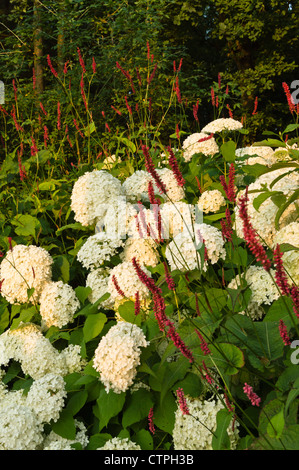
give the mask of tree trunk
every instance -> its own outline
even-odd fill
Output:
[[[42,64],[43,46],[42,38],[41,17],[41,13],[40,4],[38,0],[34,0],[33,21],[33,37],[34,59],[34,65],[36,81],[35,90],[37,96],[41,94],[44,90],[43,79],[43,68]]]

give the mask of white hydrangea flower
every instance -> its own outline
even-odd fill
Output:
[[[67,439],[60,436],[53,431],[48,434],[43,441],[42,450],[74,450],[73,444],[79,443],[84,451],[89,442],[89,438],[88,438],[86,426],[79,420],[75,419],[74,421],[76,429],[76,435],[74,440]]]
[[[118,198],[117,205],[112,203],[109,207],[103,220],[103,229],[107,235],[108,238],[113,239],[118,239],[125,240],[131,222],[137,214],[138,212],[134,204],[127,202],[125,198],[121,197]]]
[[[203,212],[206,213],[210,213],[210,212],[214,213],[219,211],[222,206],[225,206],[226,202],[224,197],[220,191],[216,189],[214,190],[208,190],[203,192],[200,197],[197,204],[199,209]]]
[[[123,195],[121,182],[117,178],[113,177],[110,173],[104,170],[93,170],[92,172],[88,172],[81,176],[79,178],[75,183],[72,190],[71,199],[71,208],[75,214],[74,218],[84,226],[92,225],[104,217],[110,204],[114,204],[119,196]]]
[[[50,373],[34,381],[30,388],[26,398],[26,406],[27,406],[34,411],[41,423],[49,423],[52,419],[55,423],[57,421],[63,408],[67,394],[65,390],[65,382],[62,376]]]
[[[273,240],[277,231],[275,227],[275,218],[279,207],[269,197],[260,205],[259,210],[256,210],[253,204],[254,199],[262,193],[263,185],[271,191],[281,191],[285,196],[289,197],[299,187],[299,174],[294,172],[288,175],[288,168],[282,168],[264,174],[257,178],[255,182],[251,183],[248,187],[248,199],[247,208],[250,221],[253,227],[261,237],[261,242],[273,249]],[[298,218],[296,207],[293,202],[283,214],[280,220],[280,229]],[[243,238],[243,223],[239,215],[239,208],[236,204],[235,211],[235,229],[238,237]],[[237,202],[244,193],[244,191],[240,191],[237,197]],[[271,183],[280,176],[280,178],[270,187]]]
[[[110,328],[107,334],[103,336],[96,349],[93,362],[93,367],[99,372],[101,381],[104,385],[107,393],[112,389],[116,393],[120,393],[126,391],[132,384],[137,372],[137,367],[140,363],[141,347],[147,347],[148,343],[142,329],[131,323],[121,321]]]
[[[137,450],[141,450],[141,448],[139,445],[132,441],[128,438],[121,438],[115,437],[105,442],[103,447],[96,449],[97,450],[131,450],[135,451]]]
[[[181,201],[173,203],[171,202],[166,202],[160,205],[160,211],[162,220],[163,234],[163,238],[166,239],[173,237],[181,233],[185,232],[189,233],[195,221],[196,215],[196,208],[191,204]]]
[[[127,178],[122,185],[123,190],[129,202],[138,202],[139,200],[143,202],[149,202],[148,193],[148,185],[151,180],[152,182],[152,177],[147,171],[143,170],[137,170]]]
[[[175,413],[175,422],[173,432],[173,442],[175,450],[213,450],[212,445],[213,432],[216,431],[217,424],[216,420],[218,411],[224,408],[224,406],[220,399],[216,397],[208,400],[186,396],[185,399],[189,410],[189,414],[184,414],[179,406]],[[235,450],[239,439],[238,422],[233,429],[231,421],[227,429],[227,432],[230,440],[231,450]]]
[[[273,241],[273,245],[275,248],[277,244],[281,245],[286,243],[292,245],[297,248],[299,248],[299,221],[294,221],[279,230],[274,237]],[[282,258],[283,264],[290,278],[290,283],[294,282],[295,284],[299,285],[299,250],[290,250],[284,252]]]
[[[89,237],[80,249],[77,254],[77,258],[84,268],[89,269],[94,269],[98,268],[102,266],[104,262],[110,260],[111,257],[116,254],[118,249],[124,245],[124,241],[119,238],[109,237],[109,235],[104,232],[99,232]]]
[[[34,301],[38,302],[42,289],[45,283],[51,280],[52,274],[52,267],[53,259],[45,249],[33,245],[27,246],[21,244],[15,246],[7,252],[6,256],[2,261],[0,267],[0,278],[3,282],[2,283],[1,293],[10,304],[19,303],[24,303],[28,302],[28,289],[34,288],[34,292],[30,298],[30,302]]]
[[[4,408],[0,407],[0,450],[36,450],[41,444],[43,440],[43,426],[34,411],[26,406],[12,403],[11,405]]]
[[[133,258],[136,258],[139,263],[146,266],[150,266],[155,267],[159,262],[159,256],[156,244],[154,240],[150,238],[128,238],[125,243],[123,252],[119,255],[122,261],[131,263]]]
[[[214,120],[207,124],[201,131],[203,133],[219,133],[223,131],[232,131],[241,129],[243,127],[242,123],[238,121],[231,118],[220,118],[215,120]]]
[[[86,287],[90,287],[92,290],[87,299],[92,303],[94,303],[107,293],[108,293],[108,282],[111,269],[105,268],[98,268],[92,270],[88,275],[86,279]],[[99,308],[110,309],[113,307],[113,303],[110,297],[99,304]]]
[[[201,264],[200,255],[196,250],[200,248],[203,241],[205,246],[208,259],[212,264],[216,263],[220,258],[225,259],[226,254],[224,246],[224,242],[222,236],[221,231],[210,225],[202,223],[203,224],[194,224],[193,231],[190,235],[186,233],[175,236],[171,242],[167,246],[165,254],[172,271],[173,270],[178,269],[182,271],[186,271],[196,269],[200,269]],[[204,261],[203,267],[203,271],[207,271],[207,261]]]
[[[169,200],[173,202],[178,202],[185,198],[185,193],[184,188],[179,185],[178,184],[174,174],[172,170],[168,168],[159,168],[155,170],[157,174],[166,187],[168,193],[162,195],[160,191],[156,185],[153,179],[152,180],[155,194],[159,195],[165,200]]]
[[[146,299],[150,297],[150,292],[146,286],[142,282],[139,278],[132,263],[127,261],[123,261],[117,265],[111,270],[108,282],[108,291],[111,295],[111,300],[115,301],[122,298],[122,296],[117,290],[113,281],[114,276],[116,280],[119,287],[124,294],[126,298],[135,298],[135,294],[139,291],[139,299]],[[147,268],[141,265],[141,268],[149,278],[151,274]]]
[[[40,296],[40,313],[45,327],[56,326],[60,328],[66,325],[73,320],[74,315],[80,306],[80,303],[72,287],[60,281],[55,282],[51,281],[45,284]]]
[[[257,163],[269,166],[273,165],[276,161],[276,158],[274,154],[274,150],[270,147],[264,146],[256,146],[252,145],[252,146],[245,147],[236,149],[236,157],[241,157],[248,156],[250,157],[246,160],[238,162],[241,164],[247,163],[245,164],[252,165]]]
[[[264,304],[269,305],[275,300],[279,298],[279,292],[276,285],[273,281],[275,274],[275,270],[270,268],[270,273],[265,270],[262,266],[255,266],[251,265],[247,270],[244,277],[252,293],[249,306],[253,313],[256,307],[260,307]],[[237,289],[241,284],[241,279],[239,274],[228,284],[228,288]],[[254,314],[260,316],[261,311],[257,310]]]
[[[60,352],[52,346],[48,338],[44,337],[39,328],[31,323],[26,324],[21,324],[18,328],[11,330],[6,330],[0,337],[0,365],[7,365],[11,359],[19,362],[21,366],[23,373],[31,376],[35,380],[40,378],[49,373],[52,373],[63,376],[75,371],[80,371],[82,367],[82,360],[80,354],[80,347],[72,345]],[[69,369],[73,366],[72,370]]]
[[[206,156],[213,156],[219,152],[219,148],[214,137],[212,137],[206,140],[199,142],[199,140],[208,138],[204,132],[199,132],[201,133],[196,133],[192,134],[186,138],[183,142],[182,147],[184,160],[187,162],[191,160],[193,155],[198,153],[202,153]]]

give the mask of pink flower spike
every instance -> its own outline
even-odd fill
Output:
[[[290,339],[287,332],[287,328],[283,320],[281,319],[280,318],[279,325],[279,332],[284,344],[287,346],[289,346],[291,343]]]
[[[176,391],[177,396],[179,404],[181,410],[184,415],[188,415],[190,414],[184,393],[182,388],[178,388]]]
[[[153,419],[153,407],[152,407],[149,412],[148,416],[149,430],[153,435],[155,433],[155,429],[153,421],[154,417]]]
[[[244,383],[243,391],[247,396],[251,402],[252,405],[255,406],[259,406],[261,401],[261,399],[257,394],[253,392],[253,387],[248,385],[247,383]]]

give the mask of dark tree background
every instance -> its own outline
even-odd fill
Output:
[[[54,109],[59,98],[63,103],[64,97],[47,64],[48,54],[58,74],[63,75],[64,63],[68,68],[68,79],[72,81],[72,89],[77,91],[77,105],[80,100],[80,71],[78,67],[78,47],[81,52],[87,68],[91,70],[93,57],[97,65],[97,72],[92,83],[90,99],[95,105],[93,113],[94,118],[102,111],[106,111],[106,121],[112,122],[111,104],[120,104],[124,94],[130,92],[130,84],[116,67],[116,62],[131,73],[132,77],[136,82],[136,70],[144,74],[147,66],[147,41],[154,58],[152,66],[157,63],[156,74],[151,97],[157,108],[167,106],[170,82],[173,75],[173,62],[177,65],[183,58],[180,76],[180,87],[186,118],[179,123],[186,133],[194,132],[195,124],[192,114],[193,104],[199,103],[199,122],[201,127],[216,116],[211,103],[211,86],[221,99],[226,98],[226,103],[221,112],[221,116],[229,117],[228,105],[236,119],[245,119],[250,132],[246,138],[252,141],[260,137],[261,130],[277,131],[292,121],[281,82],[290,83],[299,77],[298,63],[299,51],[299,1],[253,0],[126,0],[122,1],[102,0],[0,0],[0,78],[5,84],[8,109],[13,101],[13,78],[22,91],[23,108],[31,106],[32,74],[34,69],[36,84],[34,92],[37,104],[41,100]],[[172,132],[179,116],[173,116],[168,118],[164,133]],[[257,96],[258,102],[258,113],[252,114]],[[221,78],[221,88],[217,88],[219,73]],[[230,94],[224,96],[227,85]]]

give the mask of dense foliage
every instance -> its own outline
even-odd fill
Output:
[[[287,78],[297,68],[292,57],[298,46],[294,36],[297,2],[173,2],[147,1],[128,2],[28,2],[24,0],[4,3],[1,40],[4,47],[6,102],[1,106],[0,237],[0,449],[122,449],[141,450],[261,449],[298,450],[298,397],[299,239],[298,106],[292,102]],[[41,32],[43,55],[34,60],[31,41],[34,24]],[[264,62],[271,47],[274,59]]]

